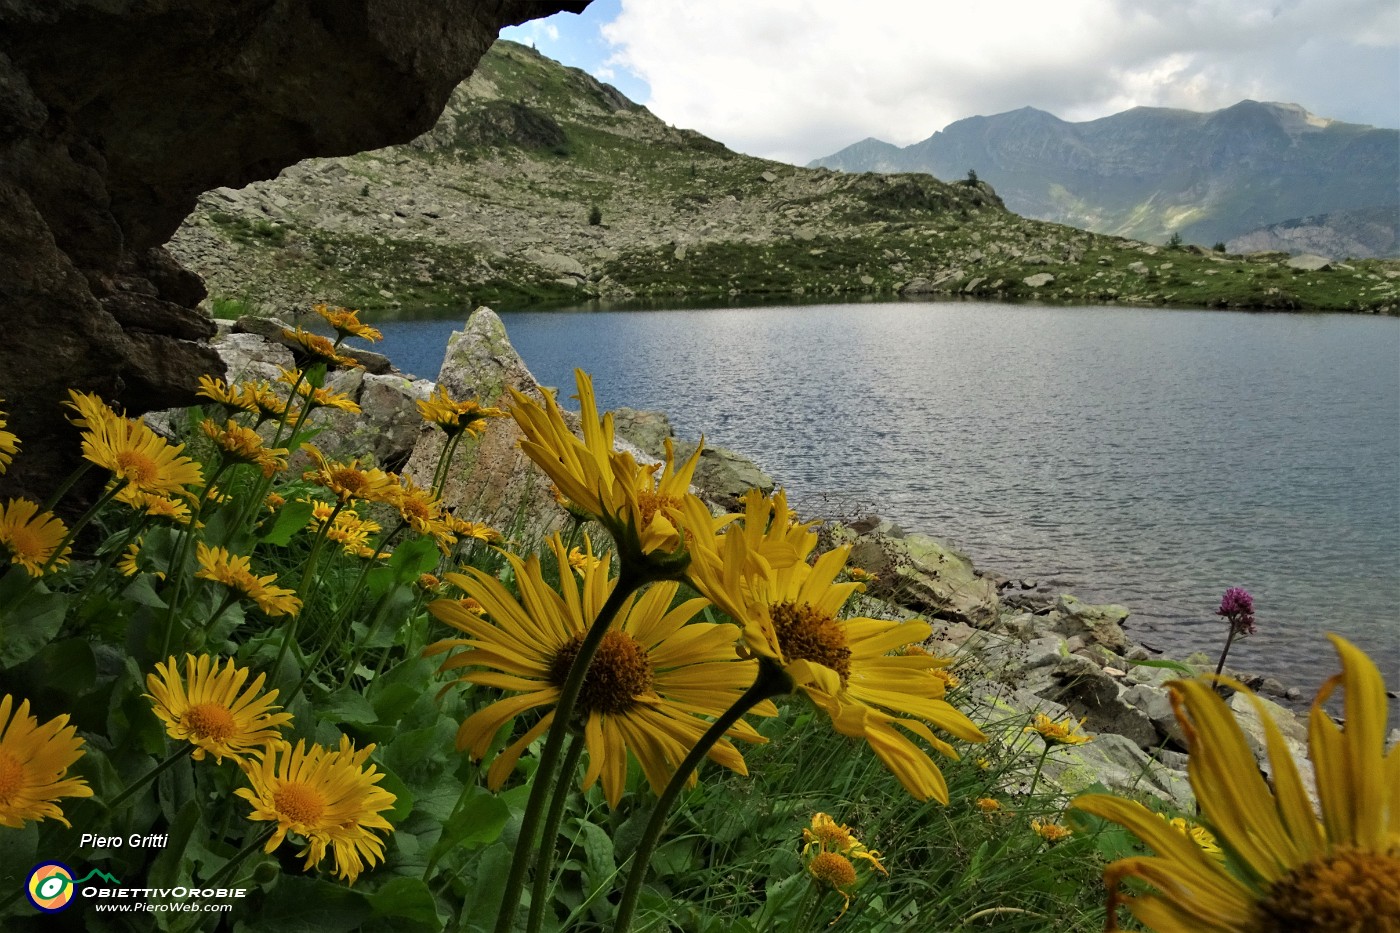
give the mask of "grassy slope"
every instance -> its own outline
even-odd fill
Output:
[[[1362,261],[1311,274],[1288,269],[1280,255],[1241,257],[1157,247],[1019,217],[1004,210],[991,189],[944,184],[927,175],[846,175],[770,162],[734,153],[696,133],[672,128],[588,78],[518,45],[499,43],[452,102],[435,130],[412,145],[304,166],[244,191],[234,206],[209,195],[176,242],[176,250],[208,278],[216,295],[296,302],[319,298],[391,313],[483,303],[508,306],[571,303],[588,299],[735,300],[746,296],[893,297],[910,281],[922,279],[932,294],[1015,300],[1142,303],[1385,312],[1400,311],[1400,262]],[[581,274],[567,275],[540,262],[540,252],[576,260]],[[1054,280],[1035,288],[1023,280],[1047,272]],[[590,226],[587,215],[596,204],[603,223]]]

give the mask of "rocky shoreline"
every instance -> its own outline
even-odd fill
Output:
[[[1131,611],[1120,605],[1090,605],[1049,585],[979,571],[965,555],[935,537],[906,531],[874,515],[823,524],[824,546],[850,545],[853,564],[871,574],[857,609],[865,615],[892,618],[926,617],[934,627],[929,650],[955,658],[959,704],[982,722],[1041,714],[1079,719],[1095,741],[1058,752],[1045,762],[1044,775],[1070,794],[1098,783],[1117,791],[1144,793],[1184,810],[1193,804],[1186,768],[1186,745],[1163,684],[1191,669],[1160,657],[1161,650],[1132,642],[1123,626]],[[442,384],[456,397],[475,396],[485,405],[505,404],[508,387],[542,398],[542,389],[511,346],[498,315],[483,306],[470,315],[463,330],[452,335],[437,381],[405,377],[381,354],[355,350],[358,366],[329,372],[326,386],[354,399],[363,410],[358,414],[322,409],[313,416],[317,446],[331,459],[361,457],[426,481],[441,449],[442,435],[423,424],[414,404]],[[540,472],[531,468],[516,446],[518,431],[509,419],[498,419],[475,444],[463,447],[444,493],[444,504],[462,517],[490,523],[516,542],[536,541],[567,522]],[[221,322],[213,344],[228,367],[228,380],[271,379],[294,362],[278,321],[245,318]],[[740,454],[717,447],[705,450],[695,477],[696,490],[716,509],[730,509],[749,486],[771,491],[774,481]],[[619,445],[641,459],[658,460],[669,438],[683,457],[696,445],[675,438],[665,414],[622,409],[615,413]],[[1305,722],[1289,708],[1261,695],[1261,706],[1273,717],[1310,782]],[[1242,694],[1228,699],[1266,774],[1270,770],[1257,708]],[[1303,700],[1302,693],[1271,678],[1236,674],[1251,687],[1285,702]]]

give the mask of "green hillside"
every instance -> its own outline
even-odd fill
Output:
[[[943,183],[926,174],[856,175],[796,167],[737,154],[693,131],[670,127],[610,87],[520,45],[500,41],[455,95],[435,128],[409,145],[293,166],[271,181],[208,193],[171,246],[184,262],[205,276],[215,296],[273,310],[318,299],[353,304],[387,317],[486,304],[501,307],[571,304],[592,299],[682,301],[938,296],[1074,302],[1093,301],[1394,312],[1400,308],[1400,263],[1371,261],[1306,272],[1288,268],[1282,255],[1231,257],[1198,249],[1172,250],[1016,216],[986,184]]]

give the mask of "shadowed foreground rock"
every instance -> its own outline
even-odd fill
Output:
[[[0,5],[0,398],[24,446],[0,490],[40,498],[77,459],[76,443],[58,407],[69,386],[97,392],[135,412],[188,403],[199,375],[223,370],[208,342],[215,328],[195,307],[206,293],[200,280],[173,261],[163,247],[203,191],[273,177],[284,167],[311,156],[340,155],[407,141],[432,126],[454,87],[469,74],[502,26],[564,10],[580,12],[588,0],[259,0],[234,4],[213,0],[14,0]]]

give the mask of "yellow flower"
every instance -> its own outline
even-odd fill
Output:
[[[93,393],[86,393],[73,389],[69,389],[70,401],[63,403],[67,407],[74,409],[76,416],[67,416],[71,424],[85,430],[109,420],[120,417],[100,397]]]
[[[121,489],[116,496],[117,500],[141,512],[148,517],[165,519],[180,524],[188,524],[193,517],[188,502],[181,499],[176,499],[169,496],[146,493],[128,486]]]
[[[202,374],[197,382],[199,386],[195,395],[207,398],[223,406],[230,411],[258,412],[259,408],[246,386],[230,387],[221,379]]]
[[[1076,731],[1076,727],[1082,727],[1083,720],[1076,721],[1069,717],[1058,723],[1043,713],[1037,713],[1032,724],[1024,727],[1023,732],[1027,733],[1034,732],[1039,734],[1048,746],[1063,745],[1077,745],[1086,743],[1092,740],[1092,736],[1085,735]]]
[[[442,511],[438,500],[432,498],[429,492],[417,486],[409,476],[399,477],[400,482],[389,501],[397,508],[403,521],[416,532],[436,538],[440,546],[448,549],[455,540],[451,524]]]
[[[185,445],[172,445],[141,422],[119,416],[105,408],[86,410],[79,402],[82,393],[70,392],[74,399],[72,406],[78,409],[87,426],[82,437],[82,451],[85,458],[110,472],[134,492],[171,496],[175,495],[194,496],[184,487],[201,483],[203,478],[199,464],[181,454]]]
[[[6,430],[7,424],[7,417],[4,412],[0,410],[0,475],[4,474],[18,451],[19,441],[16,435]]]
[[[302,603],[294,590],[275,585],[276,573],[260,577],[252,572],[251,557],[231,554],[225,547],[209,547],[201,541],[196,543],[196,555],[200,568],[196,573],[196,577],[220,583],[236,593],[254,601],[267,616],[297,615]]]
[[[1051,845],[1057,844],[1072,835],[1072,831],[1066,827],[1053,821],[1036,818],[1031,820],[1031,827],[1034,832]]]
[[[983,797],[976,800],[974,805],[980,812],[990,815],[999,811],[1003,808],[1001,804],[997,799]]]
[[[244,690],[250,671],[227,659],[221,670],[217,661],[206,654],[197,657],[187,654],[183,681],[175,657],[156,665],[156,673],[148,674],[146,698],[152,700],[154,713],[163,722],[169,737],[194,744],[193,758],[201,761],[208,752],[220,763],[225,756],[241,764],[249,754],[269,746],[285,746],[280,729],[292,721],[292,716],[273,704],[279,694],[276,689],[262,693],[265,674],[261,674]]]
[[[823,554],[811,565],[803,559],[812,545],[798,541],[775,548],[753,544],[754,530],[730,528],[708,546],[693,547],[688,579],[703,594],[742,626],[745,651],[782,668],[795,686],[830,716],[834,728],[843,735],[862,738],[915,798],[948,803],[947,782],[924,750],[896,727],[906,730],[947,756],[958,757],[950,745],[933,734],[930,724],[968,741],[983,741],[986,736],[964,715],[937,696],[942,686],[927,674],[939,661],[924,654],[890,656],[890,652],[927,639],[931,628],[923,621],[898,622],[863,618],[840,619],[841,607],[860,584],[835,582],[843,571],[849,548],[837,548]],[[764,548],[783,561],[796,554],[798,558],[778,568],[761,554]]]
[[[502,534],[484,523],[469,521],[458,519],[454,516],[448,515],[447,520],[453,533],[462,538],[471,538],[489,544],[500,542],[503,538]]]
[[[1257,708],[1273,773],[1272,788],[1259,771],[1249,741],[1209,677],[1170,683],[1169,690],[1189,747],[1188,773],[1204,820],[1229,859],[1223,863],[1140,804],[1108,795],[1081,796],[1072,806],[1126,827],[1156,854],[1114,861],[1104,873],[1109,892],[1109,929],[1116,929],[1116,907],[1124,903],[1143,924],[1161,933],[1272,933],[1276,931],[1371,931],[1392,933],[1400,928],[1400,745],[1386,753],[1387,695],[1375,662],[1343,638],[1330,634],[1343,670],[1326,681],[1314,701],[1309,722],[1309,757],[1314,767],[1321,820],[1315,812],[1297,767],[1278,728],[1253,693],[1225,678]],[[1334,724],[1323,706],[1339,686],[1344,699],[1345,726]],[[1155,890],[1129,897],[1119,891],[1125,878],[1139,878]]]
[[[576,370],[583,432],[582,442],[571,433],[555,399],[547,396],[544,408],[513,388],[511,413],[524,433],[520,448],[552,479],[565,498],[600,522],[611,533],[626,566],[682,557],[685,540],[679,524],[688,492],[701,447],[678,469],[673,466],[673,451],[668,438],[665,466],[639,466],[631,454],[615,452],[612,414],[599,418],[590,377],[581,370]]]
[[[275,512],[281,508],[287,501],[285,497],[274,491],[275,492],[269,492],[265,498],[264,503],[269,511]]]
[[[307,841],[298,857],[306,856],[304,870],[310,870],[323,860],[329,847],[334,858],[336,874],[353,884],[363,870],[383,860],[383,840],[373,830],[394,831],[383,813],[394,806],[396,795],[375,785],[385,777],[373,764],[364,765],[375,745],[356,750],[347,737],[342,736],[337,750],[299,741],[294,749],[267,750],[244,770],[252,787],[234,791],[253,805],[250,820],[276,823],[275,830],[263,851],[271,852],[293,832]]]
[[[326,538],[341,545],[345,554],[358,557],[370,557],[375,551],[368,546],[369,538],[383,529],[376,521],[361,518],[355,510],[347,507],[340,510],[326,530]],[[315,530],[319,530],[330,518],[336,507],[325,503],[317,502],[313,505],[312,525]]]
[[[504,410],[492,407],[483,407],[475,399],[459,401],[452,399],[445,386],[439,384],[429,399],[416,401],[416,405],[424,421],[435,424],[451,438],[464,432],[476,437],[485,430],[487,418],[502,417],[507,414]]]
[[[1164,814],[1158,813],[1159,817],[1168,823],[1171,827],[1192,840],[1205,852],[1213,858],[1223,861],[1225,856],[1214,836],[1209,830],[1197,823],[1192,823],[1182,817],[1175,817],[1169,818]]]
[[[40,577],[51,560],[56,567],[67,563],[71,548],[65,547],[63,553],[55,559],[54,554],[67,535],[68,530],[64,523],[50,512],[41,511],[38,504],[26,499],[9,499],[7,504],[0,507],[0,552],[6,555],[12,563],[21,566],[33,577]]]
[[[229,461],[257,466],[266,478],[287,467],[287,448],[266,448],[260,434],[231,420],[221,427],[211,419],[205,419],[200,426],[204,434],[210,438]]]
[[[848,570],[850,578],[857,582],[867,583],[875,581],[878,575],[861,567],[853,567]]]
[[[679,584],[665,582],[628,598],[594,656],[579,696],[576,714],[584,721],[583,736],[589,753],[584,789],[601,779],[605,797],[615,807],[624,790],[629,752],[636,757],[654,793],[660,794],[688,750],[698,742],[713,718],[727,710],[754,680],[757,665],[734,658],[735,626],[691,621],[705,603],[695,598],[669,609]],[[560,691],[587,631],[616,585],[606,559],[576,575],[562,574],[557,593],[545,581],[537,555],[523,561],[508,553],[520,593],[519,601],[495,578],[472,567],[446,578],[484,606],[486,619],[454,600],[436,600],[428,609],[441,621],[468,634],[468,638],[443,640],[428,648],[430,654],[461,648],[444,662],[443,671],[464,670],[460,681],[509,691],[511,695],[472,714],[458,732],[458,747],[481,759],[502,727],[527,710],[549,707],[524,733],[499,754],[488,771],[488,786],[496,790],[505,782],[523,751],[551,725]],[[710,759],[741,774],[747,773],[742,757],[730,742],[724,739],[709,750]],[[557,534],[549,540],[558,567],[568,566],[564,544]],[[727,734],[750,741],[763,740],[742,720]],[[754,712],[770,716],[777,711],[766,703]]]
[[[880,853],[866,848],[844,824],[838,824],[827,813],[819,812],[814,814],[810,827],[803,829],[803,858],[808,857],[814,849],[820,852],[834,852],[849,858],[859,859],[865,861],[882,873],[888,874],[879,859]]]
[[[341,339],[352,336],[372,342],[382,340],[383,335],[378,329],[360,322],[358,310],[352,310],[342,307],[335,307],[324,304],[314,304],[313,310],[335,329]]]
[[[280,420],[291,411],[292,405],[289,399],[283,399],[267,381],[260,381],[256,383],[245,384],[240,387],[243,396],[259,415],[259,421]],[[294,371],[297,378],[301,375]]]
[[[281,380],[292,386],[296,395],[312,408],[326,407],[354,414],[359,413],[363,410],[350,396],[322,387],[316,387],[301,379],[301,373],[294,371],[282,373]]]
[[[576,572],[581,574],[595,567],[602,559],[593,555],[590,551],[586,551],[576,546],[571,548],[568,554],[568,565]]]
[[[314,362],[324,363],[329,366],[352,367],[358,365],[354,359],[337,352],[336,345],[325,337],[305,330],[298,325],[294,330],[282,329],[282,337],[288,341],[293,352]]]
[[[68,770],[83,754],[83,740],[76,735],[76,727],[68,724],[68,714],[60,715],[42,725],[30,713],[28,699],[21,700],[17,711],[11,694],[0,697],[0,825],[21,830],[27,822],[53,818],[67,826],[71,826],[56,803],[60,797],[90,797],[93,793],[82,777],[66,777]]]
[[[807,863],[806,870],[819,884],[835,891],[843,897],[843,905],[840,914],[830,923],[834,924],[842,918],[849,908],[851,900],[851,893],[858,885],[859,879],[853,863],[847,857],[835,852],[821,851]]]
[[[399,485],[391,475],[377,468],[360,469],[357,458],[347,463],[328,461],[315,446],[308,443],[302,445],[302,449],[310,456],[316,465],[316,469],[304,471],[303,478],[327,489],[333,493],[343,502],[359,500],[393,503],[398,494]]]

